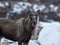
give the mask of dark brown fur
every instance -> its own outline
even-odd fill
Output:
[[[0,18],[0,36],[3,36],[9,39],[14,41],[18,41],[19,42],[18,45],[22,45],[22,41],[24,45],[28,45],[28,43],[31,37],[31,34],[35,26],[33,26],[37,23],[35,23],[32,16],[31,15],[26,18],[21,18],[16,21],[8,20],[10,19]],[[34,23],[34,24],[33,25],[33,23]]]

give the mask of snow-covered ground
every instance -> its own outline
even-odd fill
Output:
[[[15,42],[11,40],[9,40],[3,37],[1,40],[1,42],[6,42],[6,40],[9,44],[10,45],[18,45],[18,42],[17,41]]]
[[[38,40],[31,40],[29,41],[29,45],[40,45],[41,44],[41,45],[60,45],[60,23],[59,22],[38,22],[38,24],[37,24],[38,26],[42,26],[43,28],[39,34]],[[23,4],[23,2],[20,2],[18,4],[15,5],[15,7],[13,8],[13,12],[21,13],[20,12],[22,9],[21,8],[23,7],[24,10],[27,7],[27,4],[30,6],[32,5],[30,3],[25,3]],[[41,5],[41,6],[35,5],[33,6],[33,9],[36,11],[37,11],[39,8],[42,12],[46,7],[44,5]],[[52,9],[53,9],[53,11],[56,11],[57,10],[57,7],[56,6],[50,5],[51,8],[51,11],[52,11]],[[18,42],[13,42],[12,40],[11,42],[13,42],[13,43],[10,43],[10,45],[18,45]],[[0,2],[0,7],[6,7]],[[2,39],[1,42],[3,42],[3,40],[5,40],[5,39]],[[7,2],[6,5],[8,5]],[[18,4],[20,4],[20,6]],[[22,7],[21,6],[22,5]],[[54,8],[54,9],[53,8]],[[9,41],[10,42],[10,41]]]
[[[39,35],[38,42],[42,45],[60,45],[60,23],[56,22],[53,22],[55,23],[51,23],[50,25],[44,27],[40,33]]]

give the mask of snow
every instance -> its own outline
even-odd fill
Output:
[[[52,4],[48,7],[52,8],[50,9],[52,12],[56,12],[58,8],[58,7]]]
[[[23,5],[23,2],[18,2],[18,4]]]
[[[56,7],[52,4],[48,7],[52,8]]]
[[[18,45],[18,42],[17,41],[15,42],[7,39],[3,37],[1,40],[1,42],[3,42],[8,41],[9,45]]]
[[[25,2],[23,3],[27,6],[32,6],[32,4],[27,2]]]
[[[27,2],[18,2],[17,4],[24,6],[32,6],[32,4]]]
[[[30,40],[28,44],[29,45],[39,45],[36,40]]]
[[[45,5],[40,5],[39,7],[40,11],[42,11],[46,8]]]
[[[9,6],[9,3],[7,2],[4,3],[0,2],[0,7],[1,7],[5,8],[5,4],[7,6]]]
[[[47,9],[46,7],[43,11],[44,13],[48,13],[49,11],[48,7]]]
[[[26,9],[28,5],[30,7],[33,5],[31,3],[25,2],[18,2],[17,4],[21,5],[23,9]]]
[[[37,10],[43,11],[46,7],[44,6],[46,5],[40,5],[40,6],[36,4],[34,4],[33,7],[34,11],[37,12]]]
[[[5,7],[5,5],[0,2],[0,7],[6,8]]]
[[[58,7],[56,6],[54,9],[54,11],[57,11]]]
[[[21,13],[22,9],[21,5],[15,4],[12,12],[15,12],[19,14]]]
[[[6,4],[4,5],[9,6],[9,3],[7,2],[4,3]]]
[[[43,27],[44,27],[50,24],[51,23],[45,22],[38,22],[38,24],[36,25]]]
[[[12,12],[14,13],[15,12],[19,14],[21,13],[21,11],[26,9],[28,5],[29,7],[33,5],[32,4],[25,2],[17,2],[19,3],[15,4]]]
[[[36,13],[38,9],[38,5],[34,4],[33,7],[33,8]]]
[[[58,13],[57,14],[60,18],[60,13]]]
[[[56,22],[54,22],[49,25],[44,27],[39,34],[38,42],[42,45],[60,45],[60,23]]]

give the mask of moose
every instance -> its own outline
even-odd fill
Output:
[[[18,45],[22,45],[23,42],[23,45],[28,45],[28,43],[31,37],[32,32],[35,27],[37,23],[37,18],[38,16],[34,13],[32,13],[27,16],[29,17],[24,18],[26,17],[23,17],[15,21],[8,19],[4,18],[0,18],[0,37],[4,37],[11,40],[16,41],[18,41]]]

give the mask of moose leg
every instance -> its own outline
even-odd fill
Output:
[[[23,45],[28,45],[28,43],[26,42],[24,42]]]
[[[2,29],[0,25],[0,40],[1,42],[2,34]]]
[[[22,43],[20,42],[18,42],[18,45],[22,45]]]
[[[3,37],[0,37],[0,41],[1,43],[1,38]]]

